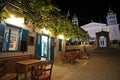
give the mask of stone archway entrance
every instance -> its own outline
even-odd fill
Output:
[[[109,47],[110,43],[109,42],[109,32],[103,31],[96,33],[96,43],[97,47]]]

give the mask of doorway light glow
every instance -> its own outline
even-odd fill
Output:
[[[50,33],[48,29],[44,28],[42,29],[43,33],[48,34]]]
[[[59,35],[58,38],[63,39],[64,39],[64,35]]]
[[[10,24],[12,24],[18,26],[23,26],[24,22],[24,18],[22,17],[15,17],[14,15],[10,15],[10,18],[6,19],[5,21]]]

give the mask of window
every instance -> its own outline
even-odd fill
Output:
[[[2,50],[5,51],[18,51],[18,45],[19,39],[20,33],[19,35],[20,29],[14,28],[7,26],[5,30],[5,34],[3,43],[3,47]]]
[[[2,46],[1,51],[22,51],[21,48],[22,45],[22,49],[24,47],[25,50],[26,49],[27,49],[28,32],[30,31],[22,29],[12,25],[8,24],[5,25],[7,26],[3,26],[1,27],[0,25],[0,28],[4,27],[3,31],[0,32],[4,34],[3,35],[0,35],[1,36],[2,36],[1,43],[0,43]],[[25,45],[23,45],[23,40],[25,44]],[[23,46],[26,46],[27,47],[25,47]]]

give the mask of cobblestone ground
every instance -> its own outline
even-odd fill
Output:
[[[75,64],[66,64],[59,62],[55,63],[53,67],[52,78],[52,80],[120,80],[120,61],[119,63],[120,59],[120,49],[108,48],[98,48],[96,49],[90,53],[90,55],[88,59],[81,59],[77,60],[77,63]]]

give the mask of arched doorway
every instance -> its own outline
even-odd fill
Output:
[[[102,47],[106,47],[107,43],[106,41],[106,37],[104,36],[100,36],[99,39],[99,46]]]
[[[109,39],[109,32],[103,31],[96,33],[96,47],[109,47],[110,46]]]

